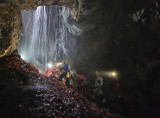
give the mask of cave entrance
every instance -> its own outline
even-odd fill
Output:
[[[22,20],[22,28],[21,39],[20,43],[18,47],[18,50],[22,58],[28,62],[31,63],[38,68],[42,72],[48,68],[52,66],[50,65],[60,61],[66,61],[70,59],[74,53],[76,43],[74,37],[75,29],[74,25],[72,25],[70,21],[72,20],[70,13],[70,8],[62,6],[52,5],[54,6],[38,6],[36,10],[24,11],[21,12]]]

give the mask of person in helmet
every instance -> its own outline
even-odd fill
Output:
[[[98,95],[98,96],[103,94],[102,88],[103,86],[103,79],[100,75],[100,73],[96,71],[96,77],[95,86],[94,91],[93,89],[94,94]]]

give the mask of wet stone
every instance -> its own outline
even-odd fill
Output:
[[[101,118],[107,117],[106,118],[112,117],[111,118],[115,117],[116,118],[123,118],[120,115],[112,112],[107,109],[102,108],[91,102],[81,95],[79,94],[75,91],[62,86],[57,80],[49,80],[49,78],[37,72],[37,69],[28,63],[24,61],[20,58],[18,54],[17,53],[17,57],[14,53],[14,56],[10,55],[11,58],[4,57],[4,58],[0,60],[0,77],[3,77],[1,81],[0,86],[1,95],[0,100],[1,108],[3,113],[7,112],[9,114],[0,114],[2,118],[10,118],[8,117],[17,118],[23,118],[21,117],[28,118],[65,118],[63,117],[70,118],[92,118],[96,117]],[[11,66],[12,68],[9,67]]]

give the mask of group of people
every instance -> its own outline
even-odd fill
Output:
[[[44,73],[50,77],[51,79],[53,78],[59,80],[61,83],[69,88],[74,88],[74,90],[76,86],[77,90],[78,91],[82,91],[80,90],[82,86],[83,85],[87,84],[86,80],[87,80],[86,76],[81,74],[77,74],[76,71],[72,70],[68,64],[64,62],[63,61],[63,65],[59,67],[54,68],[50,68],[45,71]]]
[[[61,67],[50,68],[45,71],[44,73],[50,77],[52,79],[56,79],[62,82],[62,84],[67,86],[69,88],[73,88],[73,83],[74,75],[73,70],[72,72],[69,68],[69,65],[64,62],[63,61],[63,66]]]
[[[45,71],[45,74],[49,75],[50,78],[55,78],[60,81],[63,85],[68,87],[69,88],[77,90],[77,92],[78,92],[84,95],[85,93],[85,95],[89,94],[98,95],[98,96],[103,94],[102,88],[103,86],[103,78],[101,77],[99,72],[96,72],[96,78],[94,88],[95,89],[91,90],[88,89],[89,87],[87,80],[87,77],[81,73],[82,74],[77,74],[75,71],[71,70],[68,64],[64,62],[63,64],[64,65],[58,68],[50,69],[49,69]]]

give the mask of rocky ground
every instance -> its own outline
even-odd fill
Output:
[[[56,118],[62,118],[60,117],[70,118],[74,117],[79,118],[115,118],[121,118],[122,116],[118,114],[114,113],[107,109],[102,108],[98,106],[94,103],[87,100],[86,98],[79,94],[75,91],[71,89],[69,89],[61,85],[56,79],[52,79],[52,80],[45,76],[39,73],[37,69],[33,66],[27,62],[23,61],[16,51],[9,55],[4,57],[0,59],[0,95],[1,93],[0,102],[0,117],[3,118],[47,118],[51,117]]]

